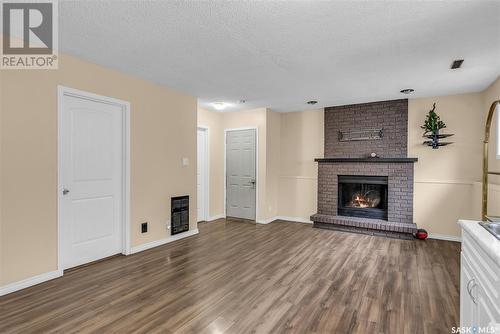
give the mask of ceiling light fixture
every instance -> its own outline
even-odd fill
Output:
[[[224,102],[216,102],[212,103],[212,105],[215,109],[219,111],[224,110],[227,106],[228,108],[228,104]]]
[[[408,88],[406,89],[404,89],[399,92],[405,94],[410,94],[414,92],[414,89]]]
[[[305,102],[310,105],[314,105],[318,103],[318,101],[312,100]]]

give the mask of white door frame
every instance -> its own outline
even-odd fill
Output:
[[[62,250],[61,219],[62,192],[63,184],[61,176],[62,166],[62,123],[63,101],[64,96],[68,96],[75,97],[97,102],[109,104],[121,107],[123,114],[123,144],[122,165],[123,169],[122,178],[122,197],[122,211],[122,254],[126,255],[130,255],[130,103],[126,101],[87,92],[59,85],[58,88],[58,184],[57,188],[58,210],[57,214],[58,252],[58,269],[62,274]]]
[[[256,134],[255,163],[256,187],[255,200],[255,221],[258,222],[259,204],[259,144],[259,136],[258,127],[244,127],[240,128],[234,128],[224,129],[224,217],[226,217],[227,203],[227,191],[226,187],[227,179],[227,173],[226,169],[227,159],[226,154],[227,156],[227,132],[233,131],[250,130],[255,130]]]
[[[209,204],[210,203],[209,196],[210,181],[209,177],[210,173],[210,153],[209,146],[210,148],[209,141],[209,126],[198,125],[197,130],[204,130],[206,135],[205,140],[205,156],[206,162],[204,170],[203,169],[205,183],[203,188],[204,196],[205,201],[204,206],[205,209],[203,215],[203,220],[209,221],[210,217],[210,213]]]

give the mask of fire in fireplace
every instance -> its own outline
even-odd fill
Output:
[[[387,216],[388,176],[348,176],[338,175],[338,216],[347,216],[378,219],[387,220]]]

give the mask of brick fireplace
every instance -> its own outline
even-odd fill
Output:
[[[318,158],[318,212],[311,217],[315,227],[406,238],[416,231],[416,226],[413,222],[413,165],[418,159],[407,157],[408,109],[408,100],[404,99],[325,108],[325,158]],[[377,157],[371,157],[371,153],[376,153]]]

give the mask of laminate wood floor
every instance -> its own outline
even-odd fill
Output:
[[[408,241],[316,229],[312,225],[279,221],[265,226],[219,219],[219,221],[199,224],[199,235],[126,257],[120,256],[68,272],[62,277],[0,298],[0,333],[280,333],[449,333],[459,322],[459,244],[445,241]]]

